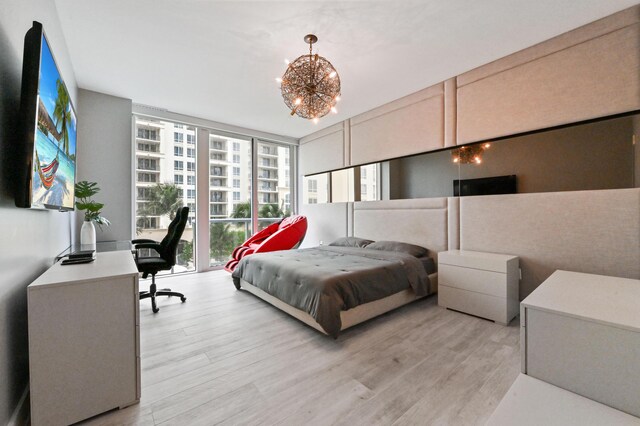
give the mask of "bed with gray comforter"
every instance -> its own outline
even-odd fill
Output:
[[[236,288],[241,289],[241,279],[288,304],[311,315],[330,336],[337,337],[341,329],[341,311],[384,298],[410,288],[419,296],[431,294],[429,278],[423,262],[410,254],[392,251],[371,250],[364,248],[328,246],[322,246],[313,248],[256,254],[243,258],[232,275]]]

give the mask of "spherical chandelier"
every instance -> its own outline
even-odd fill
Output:
[[[336,104],[340,99],[340,79],[337,72],[333,66],[326,58],[312,53],[312,46],[318,39],[315,35],[309,34],[304,37],[304,42],[309,44],[309,54],[302,55],[289,64],[282,78],[275,79],[281,84],[281,92],[285,103],[291,111],[291,116],[295,114],[301,117],[313,120],[316,124],[319,119],[330,112],[337,113]]]

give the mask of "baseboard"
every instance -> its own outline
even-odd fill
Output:
[[[23,426],[29,424],[29,386],[28,383],[7,425],[8,426]]]

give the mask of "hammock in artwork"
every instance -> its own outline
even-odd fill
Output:
[[[41,166],[37,151],[36,149],[36,164],[37,171],[44,187],[48,189],[52,186],[55,179],[55,176],[59,166],[58,155],[54,158],[54,160],[47,164]]]

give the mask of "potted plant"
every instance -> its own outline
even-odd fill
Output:
[[[80,181],[75,184],[76,206],[78,210],[85,211],[84,216],[84,220],[80,235],[80,241],[82,246],[89,246],[94,250],[96,243],[96,237],[95,222],[102,230],[102,225],[109,226],[110,221],[101,215],[101,211],[105,204],[94,201],[91,197],[97,194],[100,190],[96,182]]]

